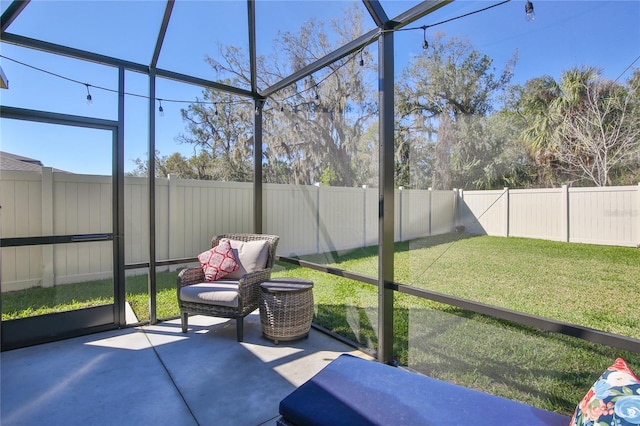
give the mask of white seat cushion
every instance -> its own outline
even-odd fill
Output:
[[[234,308],[238,306],[238,283],[234,280],[223,280],[225,279],[212,282],[206,282],[184,286],[180,290],[180,299],[183,301],[196,303],[226,306]]]

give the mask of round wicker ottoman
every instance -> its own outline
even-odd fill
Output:
[[[287,341],[307,337],[311,326],[314,305],[312,288],[314,283],[308,280],[293,278],[280,278],[267,280],[261,284],[261,291],[259,309],[263,335],[267,338],[273,340],[276,345],[280,341]]]

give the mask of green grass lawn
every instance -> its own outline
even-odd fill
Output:
[[[2,319],[6,320],[96,306],[113,302],[113,280],[98,280],[89,282],[69,284],[46,288],[35,288],[2,294]],[[177,272],[157,273],[157,318],[164,318],[179,315],[176,298],[176,284]],[[140,322],[148,320],[148,275],[138,275],[126,278],[126,300],[131,306]]]
[[[640,250],[635,248],[602,246],[556,242],[532,239],[482,236],[459,236],[448,234],[396,244],[395,265],[395,281],[401,283],[496,306],[593,328],[640,339]],[[377,247],[342,253],[332,253],[328,262],[326,256],[310,256],[305,259],[370,276],[375,275],[377,270]]]
[[[534,314],[602,329],[638,338],[640,251],[632,248],[606,247],[498,237],[458,238],[452,235],[398,244],[395,260],[396,281],[402,283]],[[396,293],[394,299],[394,358],[414,370],[430,376],[568,415],[603,371],[618,357],[624,357],[636,372],[640,370],[640,354],[620,350],[499,320],[405,294]],[[316,306],[315,322],[371,349],[377,348],[377,292],[373,286],[293,266],[281,265],[273,275],[302,277],[313,280]],[[368,275],[377,270],[376,249],[309,257],[305,259]],[[516,258],[520,264],[510,264]]]
[[[609,247],[514,238],[457,236],[447,235],[396,244],[395,280],[401,283],[494,305],[625,335],[640,339],[640,249]],[[640,355],[487,317],[457,308],[396,292],[394,300],[394,357],[401,363],[424,374],[520,401],[546,409],[570,415],[578,402],[603,371],[618,357],[625,358],[636,372],[640,371]],[[315,322],[371,349],[377,348],[377,292],[373,286],[307,269],[281,265],[273,275],[280,276],[298,276],[313,280],[316,306]],[[309,256],[304,259],[367,275],[377,272],[376,248],[348,252]]]
[[[445,235],[396,244],[395,281],[401,283],[507,308],[633,337],[640,338],[640,253],[639,249],[562,243],[530,239]],[[428,375],[570,415],[579,400],[607,366],[619,355],[628,360],[636,372],[640,371],[640,355],[516,325],[397,292],[394,297],[394,356],[401,363]],[[377,292],[375,286],[279,262],[274,269],[274,276],[294,276],[314,280],[315,315],[314,322],[372,350],[377,348]],[[111,302],[109,280],[2,294],[3,320]],[[304,259],[371,276],[377,272],[377,247],[346,252],[309,256]],[[157,318],[171,317],[178,314],[175,285],[177,273],[158,273]],[[126,286],[127,299],[141,322],[148,318],[147,276],[127,277]]]

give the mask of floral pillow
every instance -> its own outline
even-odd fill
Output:
[[[633,372],[624,359],[618,358],[600,377],[577,406],[569,426],[635,426],[640,425],[640,380]]]
[[[222,239],[218,245],[207,251],[200,254],[198,258],[202,267],[205,276],[205,280],[209,282],[218,280],[237,270],[239,266],[230,243],[229,239]]]

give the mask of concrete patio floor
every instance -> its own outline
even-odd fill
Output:
[[[156,325],[111,331],[0,353],[0,424],[5,425],[228,425],[241,426],[276,425],[279,401],[342,353],[348,353],[367,358],[371,357],[322,333],[312,329],[309,338],[277,345],[261,336],[259,316],[256,312],[245,318],[245,342],[236,342],[235,320],[230,320],[198,316],[190,317],[189,333],[181,333],[179,319]]]

